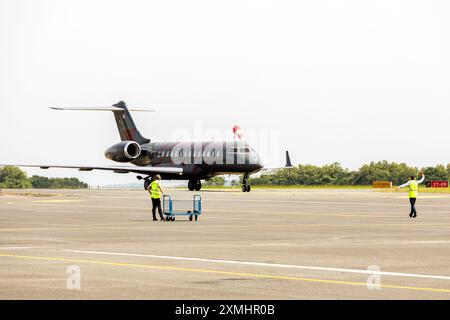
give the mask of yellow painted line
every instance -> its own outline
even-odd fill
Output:
[[[49,231],[68,230],[102,230],[102,229],[106,230],[127,229],[141,229],[146,227],[142,226],[144,227],[120,227],[110,226],[108,227],[52,227],[44,228],[46,227],[38,228],[0,228],[0,232],[21,231]]]
[[[444,198],[449,198],[449,196],[429,196],[419,195],[417,199],[420,201],[420,199],[427,199]],[[399,196],[401,197],[397,197],[395,198],[402,199],[409,199],[409,197],[407,196]]]
[[[32,201],[32,203],[68,203],[81,202],[85,200],[74,200],[64,199],[61,199],[57,200],[42,200]]]
[[[174,271],[190,272],[223,275],[227,275],[247,277],[264,279],[279,280],[287,280],[331,284],[335,284],[357,286],[367,286],[367,283],[363,282],[357,282],[311,278],[288,276],[282,276],[262,274],[250,273],[235,272],[207,269],[200,269],[153,265],[139,264],[91,260],[75,259],[48,257],[7,254],[0,253],[0,257],[34,260],[51,261],[92,264],[125,267]],[[450,289],[419,287],[406,286],[388,285],[380,285],[381,288],[398,289],[421,291],[426,291],[442,293],[450,293]]]
[[[21,231],[45,231],[64,230],[91,230],[96,229],[98,228],[86,227],[57,227],[53,228],[0,228],[0,232]]]
[[[419,200],[423,198],[427,199],[428,197],[428,199],[439,198],[449,198],[449,196],[443,196],[445,195],[439,196],[428,196],[420,195],[419,198]]]
[[[96,205],[66,204],[68,205],[62,204],[56,204],[53,206],[66,207],[71,207],[92,208],[96,208],[117,209],[127,209],[135,211],[138,210],[143,210],[148,211],[152,208],[149,208],[151,207],[145,208],[145,206],[140,207],[122,206],[112,206]],[[41,202],[39,203],[44,203],[44,201],[32,201],[28,203],[22,203],[12,202],[8,204],[12,204],[22,206],[37,206],[36,203]],[[79,202],[84,201],[86,200],[79,200]],[[57,200],[52,203],[58,202]],[[51,201],[47,201],[48,204]]]

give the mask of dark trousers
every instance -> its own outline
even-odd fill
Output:
[[[415,207],[416,199],[417,198],[410,198],[411,210],[410,216],[417,215],[417,212]]]
[[[156,209],[158,209],[159,216],[162,218],[163,218],[162,210],[161,205],[161,200],[159,197],[158,199],[152,198],[152,211],[153,219],[156,219]]]

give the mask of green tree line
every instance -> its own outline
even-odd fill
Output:
[[[249,182],[254,185],[306,185],[310,186],[319,185],[331,185],[335,186],[344,185],[371,185],[375,181],[392,181],[394,185],[399,185],[409,180],[411,175],[418,177],[419,168],[409,166],[404,163],[399,163],[383,161],[362,165],[357,171],[352,171],[342,167],[338,162],[321,166],[302,164],[290,169],[282,169],[272,174],[263,175],[250,179]],[[450,164],[446,165],[438,165],[434,167],[423,167],[427,180],[450,180]]]
[[[205,186],[224,186],[225,182],[225,178],[222,176],[216,176],[211,179],[206,181],[204,185]]]
[[[27,188],[46,189],[84,189],[89,187],[86,183],[82,182],[76,178],[51,178],[33,175],[30,179],[25,172],[20,169],[16,167],[6,166],[0,169],[0,188],[7,189],[23,189]]]

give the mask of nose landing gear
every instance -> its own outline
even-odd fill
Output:
[[[249,174],[247,173],[245,174],[244,175],[243,180],[242,191],[245,192],[249,192],[251,191],[251,187],[248,183]]]
[[[189,180],[188,185],[189,192],[190,191],[200,191],[201,189],[201,181],[199,180]]]

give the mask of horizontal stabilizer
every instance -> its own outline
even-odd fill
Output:
[[[112,111],[116,122],[120,137],[122,141],[135,141],[141,145],[145,143],[149,143],[151,139],[148,139],[141,135],[136,126],[129,111],[152,112],[156,110],[150,109],[138,108],[128,109],[124,101],[120,101],[112,106],[102,107],[51,107],[51,109],[56,110],[81,111]]]
[[[56,110],[80,111],[125,111],[123,110],[125,109],[117,107],[112,106],[108,107],[50,107],[51,109]],[[155,110],[153,109],[133,108],[127,110],[130,110],[128,111],[147,112],[155,112]]]

